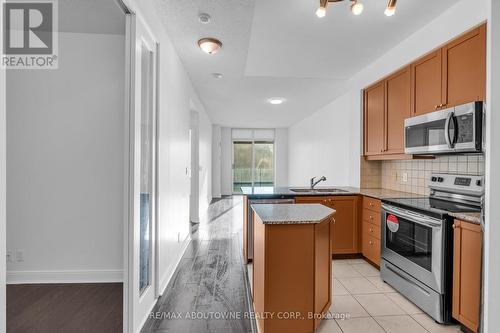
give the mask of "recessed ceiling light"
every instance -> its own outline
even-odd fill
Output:
[[[274,98],[270,98],[269,97],[268,102],[273,105],[278,105],[282,104],[285,100],[284,98],[278,97],[272,97]]]
[[[203,38],[198,41],[198,44],[201,50],[208,54],[214,54],[218,52],[222,46],[222,44],[218,39],[212,38]]]
[[[397,0],[389,0],[387,7],[384,13],[385,13],[386,16],[393,16],[395,14],[396,10],[396,4]]]
[[[209,14],[205,13],[200,13],[199,16],[199,20],[202,24],[206,24],[210,23],[211,19],[211,16]]]
[[[223,77],[223,74],[221,73],[212,73],[212,77],[213,77],[218,79]]]

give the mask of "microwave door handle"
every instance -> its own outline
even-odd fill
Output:
[[[445,126],[445,139],[447,144],[449,148],[453,148],[452,141],[451,141],[449,132],[450,128],[451,121],[454,116],[454,112],[449,112],[446,119]]]

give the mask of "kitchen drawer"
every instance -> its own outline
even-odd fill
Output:
[[[371,223],[369,223],[365,221],[364,220],[362,225],[363,233],[364,234],[368,234],[373,237],[377,238],[379,241],[381,238],[381,227],[382,226]]]
[[[381,223],[381,211],[379,210],[378,212],[376,211],[364,208],[362,214],[363,223],[364,222],[366,222],[374,224],[380,227]]]
[[[381,208],[381,202],[380,200],[365,196],[364,195],[363,202],[363,208],[371,210],[375,212],[379,212],[380,214]]]
[[[368,233],[363,233],[362,248],[362,252],[365,257],[375,264],[379,266],[380,266],[381,248],[381,244],[380,240],[372,236]]]

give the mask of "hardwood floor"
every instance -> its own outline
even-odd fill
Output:
[[[207,218],[199,224],[191,242],[166,290],[153,311],[154,318],[150,318],[142,330],[142,333],[181,332],[206,333],[239,333],[252,332],[253,322],[247,317],[250,311],[248,285],[245,266],[243,264],[241,239],[243,210],[241,197],[227,197],[220,200],[214,201],[210,206]]]
[[[45,284],[7,285],[7,333],[55,333],[78,332],[121,333],[123,329],[123,285],[119,283],[112,283],[108,284]]]

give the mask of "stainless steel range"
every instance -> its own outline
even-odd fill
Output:
[[[383,200],[382,209],[382,248],[381,275],[382,279],[405,296],[440,323],[445,323],[451,321],[452,268],[453,235],[452,231],[453,217],[449,216],[450,212],[480,212],[484,193],[484,177],[464,175],[432,174],[430,181],[431,194],[427,197],[420,197]]]

